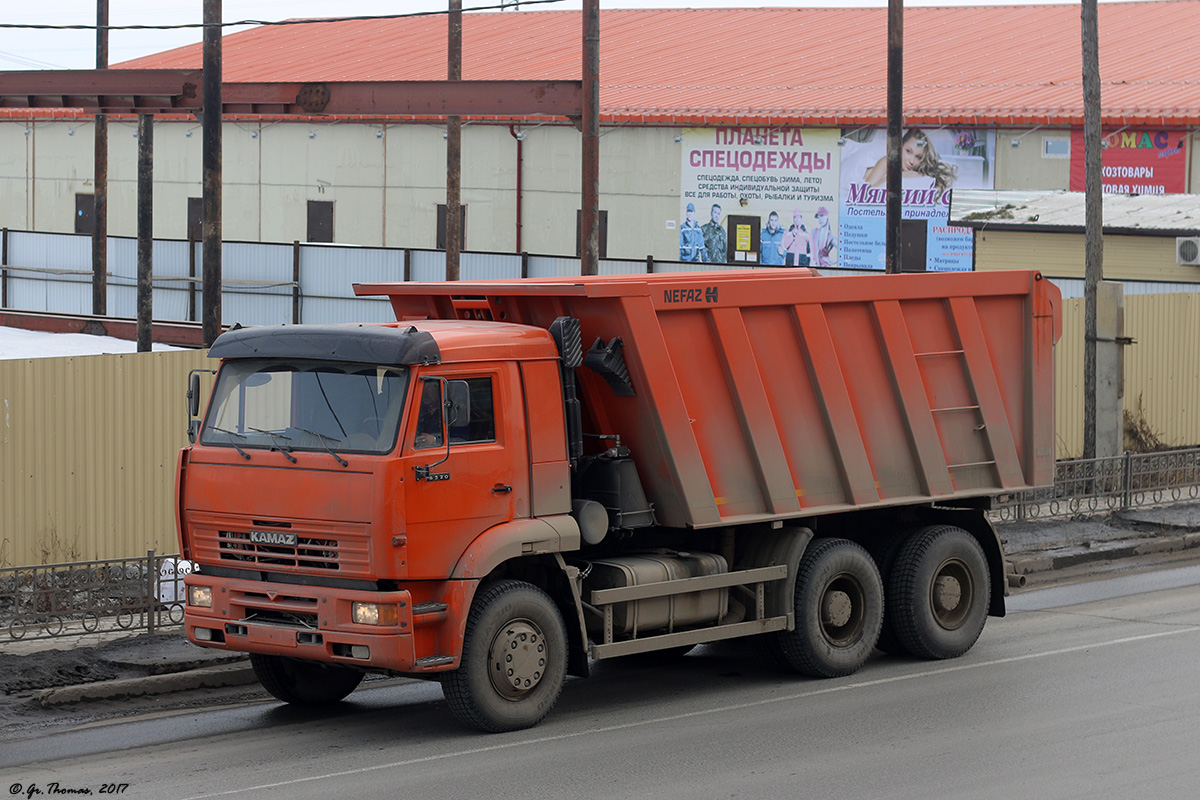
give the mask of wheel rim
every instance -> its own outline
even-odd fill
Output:
[[[934,618],[941,627],[947,630],[956,630],[964,625],[974,604],[975,587],[971,571],[964,561],[957,559],[948,559],[938,568],[930,585],[930,607]]]
[[[519,699],[533,690],[540,682],[545,673],[547,654],[545,638],[539,626],[528,619],[519,619],[510,622],[499,630],[493,640],[489,652],[489,677],[493,686],[500,695],[509,699]]]
[[[846,647],[856,642],[862,635],[866,602],[863,586],[854,576],[844,573],[835,577],[826,587],[821,600],[820,609],[821,633],[829,643],[836,647]]]

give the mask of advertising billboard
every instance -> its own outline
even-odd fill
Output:
[[[952,189],[992,189],[994,182],[995,131],[943,128],[933,130],[912,128],[905,130],[901,144],[903,219],[916,222],[905,225],[916,244],[918,268],[933,271],[966,271],[972,268],[972,236],[969,228],[948,225]],[[849,133],[840,140],[840,266],[859,269],[884,270],[886,243],[887,140],[886,129],[865,129]]]
[[[792,128],[746,128],[686,128],[681,136],[682,151],[679,244],[681,261],[736,264],[748,266],[829,266],[837,264],[838,166],[838,131]]]
[[[1102,141],[1102,191],[1108,193],[1133,194],[1185,193],[1187,164],[1186,147],[1187,134],[1180,131],[1123,129],[1103,132]],[[1073,129],[1071,136],[1070,190],[1082,192],[1086,190],[1085,167],[1085,149],[1082,131]]]

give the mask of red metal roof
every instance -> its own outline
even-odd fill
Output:
[[[887,8],[744,8],[696,10],[603,10],[600,17],[602,120],[652,124],[853,126],[886,122]],[[1083,120],[1080,7],[1064,5],[916,8],[905,9],[905,116],[908,124],[1081,125]],[[224,79],[228,82],[407,80],[445,79],[447,22],[441,15],[398,19],[263,27],[226,36],[223,47]],[[1200,124],[1200,49],[1194,41],[1200,26],[1200,0],[1155,0],[1148,2],[1104,3],[1099,6],[1102,101],[1106,125],[1190,126]],[[582,22],[579,11],[520,11],[465,14],[463,24],[464,80],[580,79]],[[199,44],[122,63],[121,68],[200,68],[202,51]]]

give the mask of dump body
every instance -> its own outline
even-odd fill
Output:
[[[563,315],[580,320],[583,343],[620,341],[633,396],[619,396],[599,373],[578,368],[584,432],[619,435],[632,452],[659,526],[705,528],[828,514],[842,511],[990,496],[1053,482],[1053,345],[1059,335],[1059,291],[1035,271],[831,277],[797,269],[568,278],[559,280],[355,285],[358,295],[388,295],[398,320],[482,318],[545,327]]]

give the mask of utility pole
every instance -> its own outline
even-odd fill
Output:
[[[153,144],[154,114],[138,114],[137,248],[136,331],[138,352],[149,352],[152,348],[152,319],[153,211]]]
[[[581,124],[582,142],[582,157],[580,235],[581,275],[598,275],[599,247],[599,205],[598,192],[599,156],[599,0],[585,0],[583,7],[583,61],[582,94],[583,103]]]
[[[447,121],[447,188],[445,233],[446,281],[456,281],[460,279],[461,241],[462,237],[461,186],[461,138],[462,124],[460,116],[448,116]],[[448,81],[462,81],[462,0],[449,0],[448,31]]]
[[[1098,378],[1097,342],[1097,301],[1098,287],[1103,277],[1103,207],[1101,159],[1102,144],[1101,129],[1101,93],[1099,69],[1097,0],[1082,0],[1082,31],[1085,173],[1085,335],[1084,358],[1084,458],[1095,458],[1097,454],[1097,400]]]
[[[107,315],[107,208],[108,136],[107,115],[99,113],[95,115],[94,138],[93,213],[92,252],[92,314],[98,316]],[[109,57],[109,0],[97,0],[96,53],[96,70],[107,69]]]
[[[222,318],[222,125],[223,110],[222,95],[222,0],[204,0],[202,145],[203,189],[202,273],[203,289],[202,335],[205,346],[210,346],[221,332]]]
[[[901,247],[902,215],[902,169],[900,155],[903,120],[903,0],[889,0],[888,17],[887,144],[887,166],[885,271],[889,274],[901,273],[902,269]]]

